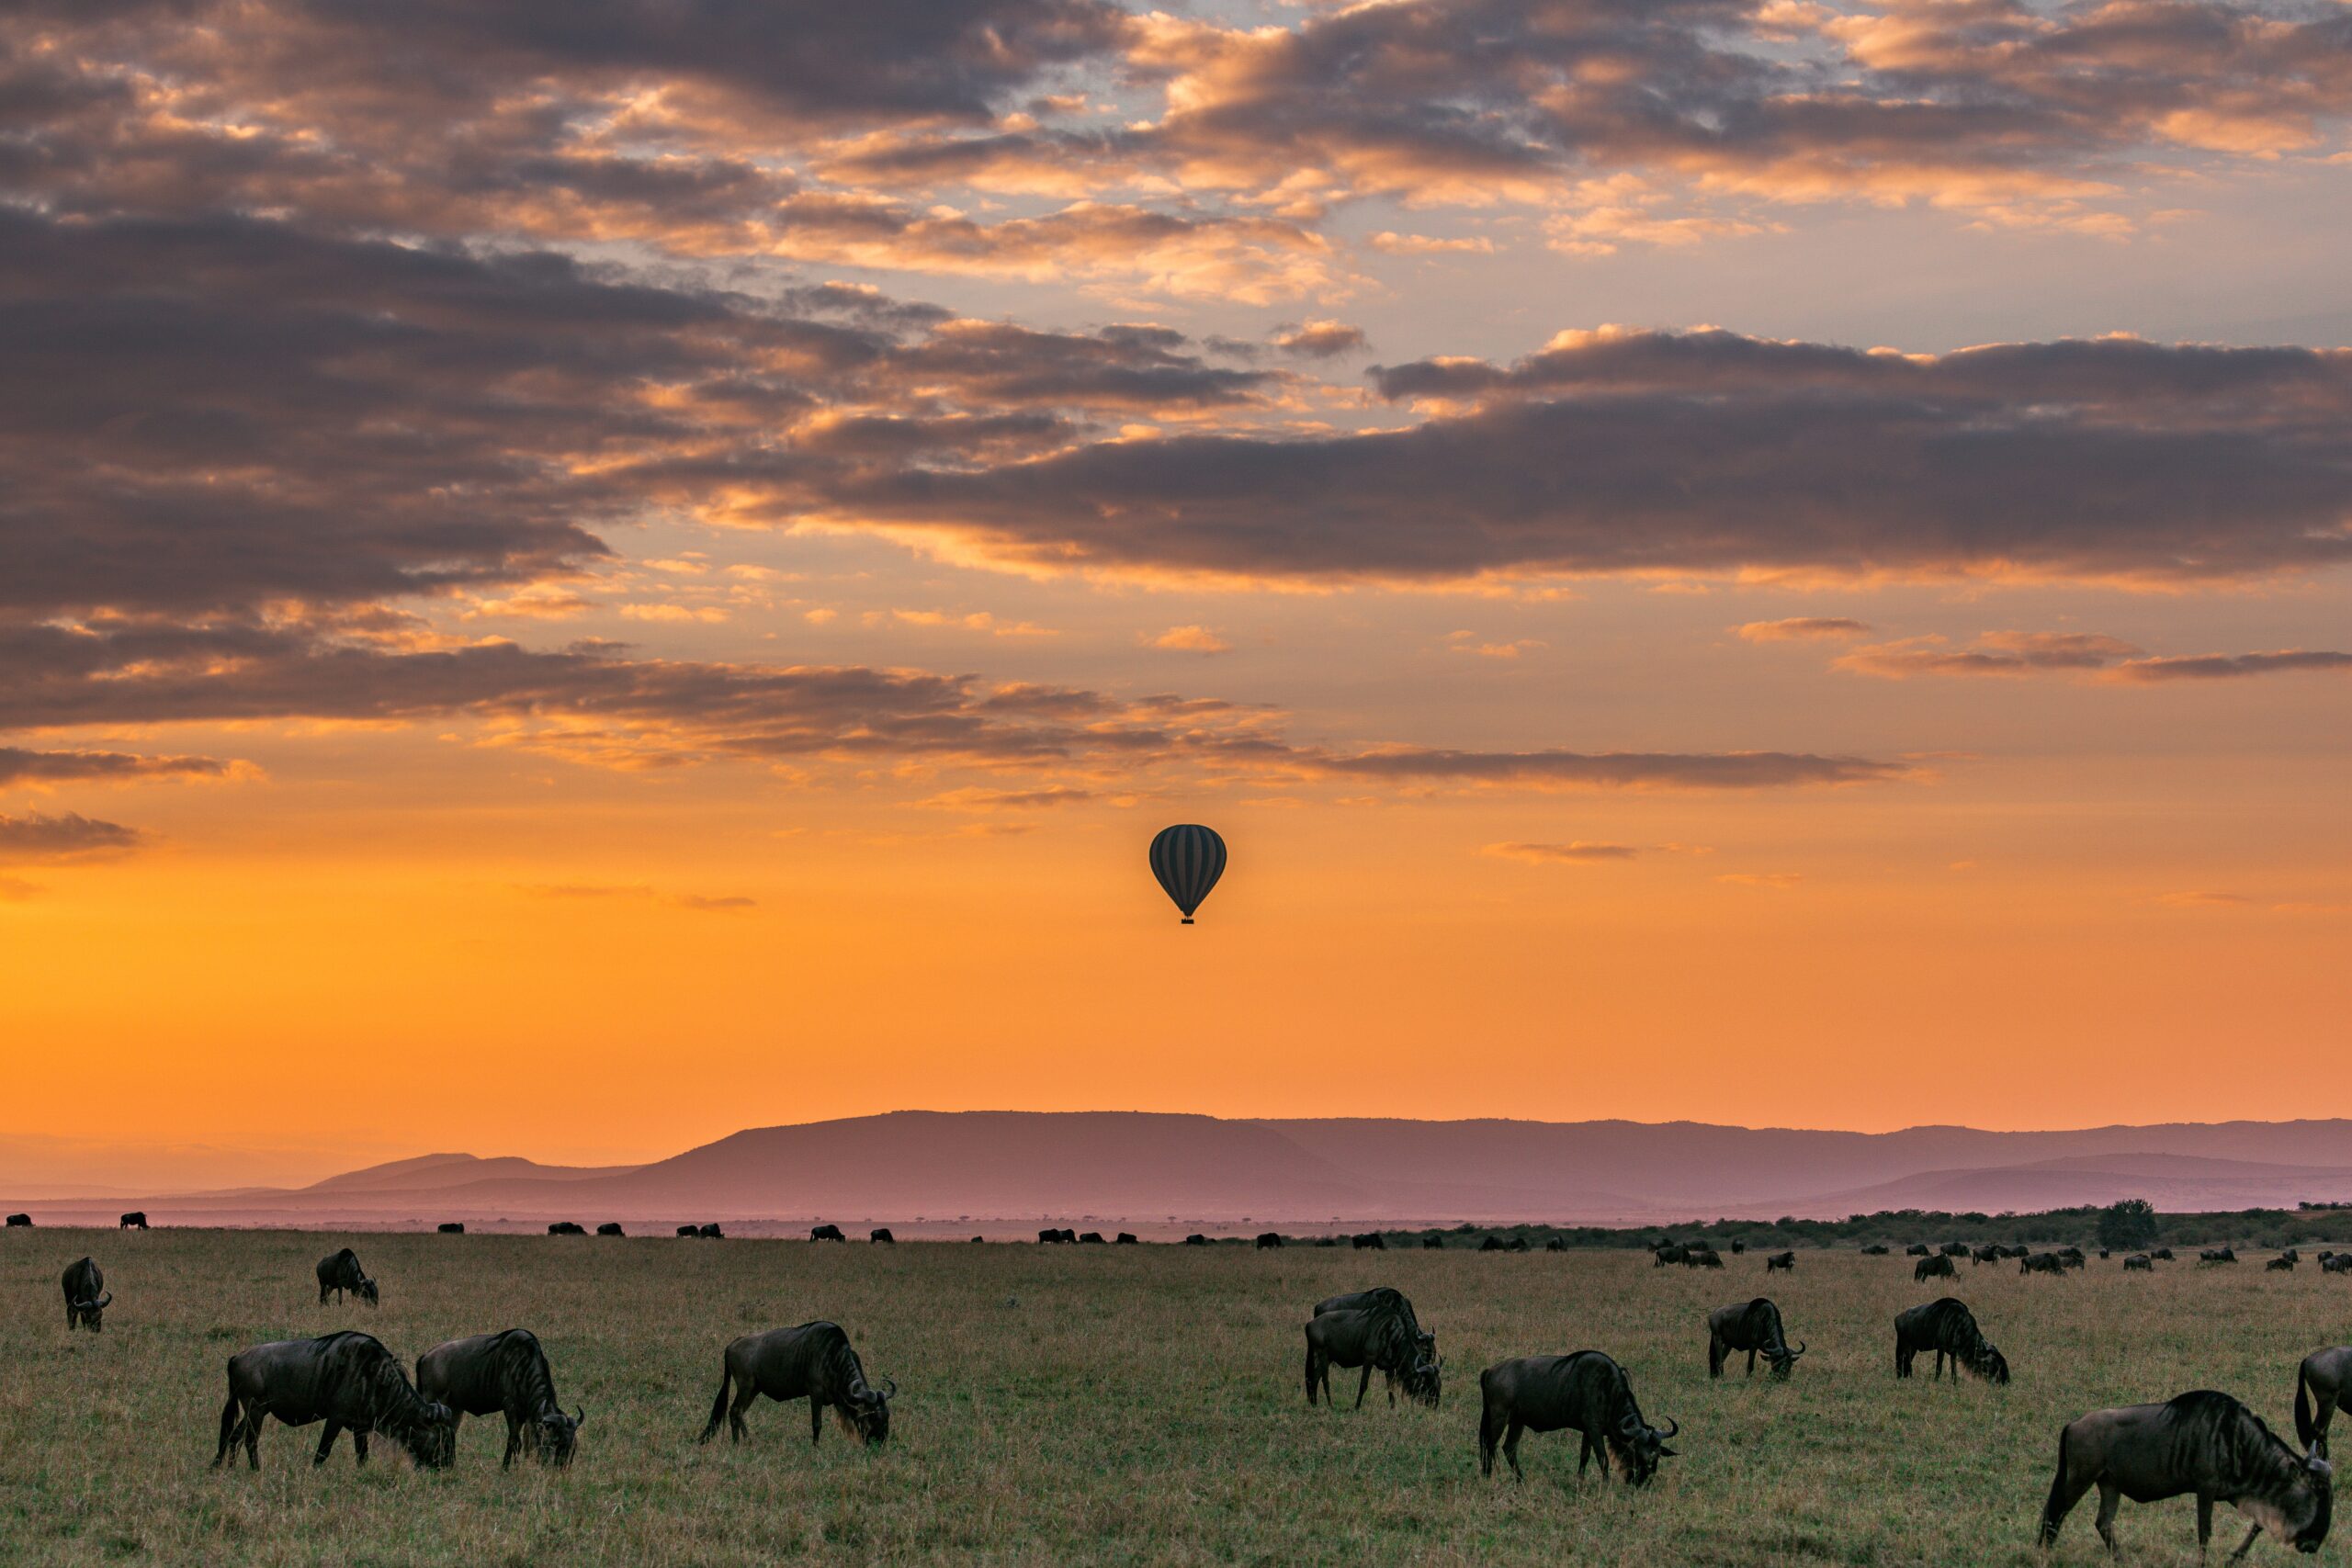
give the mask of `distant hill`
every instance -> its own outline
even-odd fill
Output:
[[[300,1188],[149,1197],[149,1211],[187,1222],[401,1224],[422,1219],[848,1221],[1110,1219],[1293,1223],[1511,1221],[1649,1224],[1711,1218],[1834,1217],[1888,1209],[2020,1212],[2146,1196],[2168,1211],[2195,1211],[2352,1200],[2352,1121],[2178,1123],[2023,1134],[1931,1125],[1883,1134],[1611,1121],[1564,1123],[1506,1120],[1245,1119],[1139,1112],[900,1111],[882,1115],[747,1130],[641,1167],[566,1167],[445,1152],[377,1165]],[[102,1207],[95,1198],[78,1206],[52,1200],[53,1223]]]

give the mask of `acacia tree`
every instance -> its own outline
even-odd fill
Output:
[[[2097,1224],[2097,1236],[2100,1246],[2112,1249],[2127,1250],[2143,1248],[2157,1242],[2160,1233],[2158,1219],[2152,1203],[2148,1200],[2134,1198],[2119,1201],[2101,1211]]]

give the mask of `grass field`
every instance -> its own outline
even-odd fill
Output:
[[[0,1249],[0,1559],[8,1562],[731,1563],[756,1560],[1254,1562],[2027,1563],[2062,1422],[2085,1410],[2211,1386],[2237,1394],[2290,1438],[2292,1373],[2303,1353],[2352,1337],[2352,1286],[2338,1277],[2175,1265],[2150,1279],[2102,1262],[2061,1280],[1962,1264],[1957,1289],[2016,1370],[2008,1389],[1892,1379],[1892,1314],[1939,1292],[1912,1284],[1908,1259],[1813,1252],[1767,1287],[1755,1253],[1717,1273],[1653,1269],[1646,1256],[968,1246],[165,1231],[146,1233],[8,1232]],[[252,1343],[355,1325],[379,1336],[406,1364],[441,1339],[514,1325],[539,1334],[565,1403],[587,1405],[578,1463],[567,1472],[497,1469],[503,1423],[468,1421],[452,1472],[415,1472],[389,1443],[359,1472],[345,1439],[323,1471],[308,1462],[319,1429],[266,1428],[261,1472],[210,1471],[227,1357]],[[1525,1438],[1526,1484],[1476,1473],[1476,1373],[1507,1356],[1602,1348],[1626,1365],[1648,1417],[1681,1421],[1680,1451],[1646,1492],[1574,1478],[1574,1435]],[[695,1447],[731,1337],[821,1316],[848,1326],[870,1373],[900,1382],[889,1445],[864,1451],[831,1427],[812,1452],[803,1406],[755,1405],[746,1445]],[[1447,1360],[1442,1408],[1387,1407],[1378,1382],[1362,1412],[1304,1405],[1301,1324],[1318,1297],[1379,1281],[1406,1290]],[[1705,1378],[1706,1310],[1768,1292],[1811,1349],[1790,1383]],[[2194,1560],[2192,1504],[2126,1506],[2119,1528],[2135,1562]],[[101,1337],[65,1332],[58,1273],[85,1251],[97,1256],[116,1297]],[[316,1304],[312,1263],[348,1239],[384,1287],[381,1309]],[[2098,1561],[2091,1500],[2069,1521],[2059,1561]],[[2243,1534],[2222,1515],[2216,1542]]]

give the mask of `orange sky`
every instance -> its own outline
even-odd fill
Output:
[[[210,28],[164,9],[0,22],[0,40],[50,85],[33,132],[55,155],[0,180],[0,1135],[274,1151],[273,1174],[444,1148],[578,1161],[651,1158],[744,1126],[911,1107],[1125,1108],[1261,1114],[1679,1118],[1868,1129],[2335,1115],[2351,1104],[2352,789],[2352,328],[2336,270],[2352,225],[2340,44],[2294,23],[2166,52],[2186,8],[1664,7],[1637,20],[1561,0],[1534,27],[1474,0],[1351,9],[1216,5],[1183,21],[1080,1],[988,0],[885,39],[844,12],[831,55],[733,21],[548,39],[485,7],[401,36],[264,4]],[[1153,831],[1189,819],[1225,833],[1233,870],[1184,930],[1145,870]],[[379,98],[359,66],[395,46],[430,67],[432,102]],[[1920,106],[1992,103],[2015,112],[1922,135]]]

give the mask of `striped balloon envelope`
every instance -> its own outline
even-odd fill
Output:
[[[1159,885],[1182,913],[1182,924],[1193,925],[1194,912],[1215,886],[1226,868],[1227,854],[1224,840],[1213,829],[1194,824],[1179,824],[1163,829],[1153,840],[1149,851],[1149,864]]]

